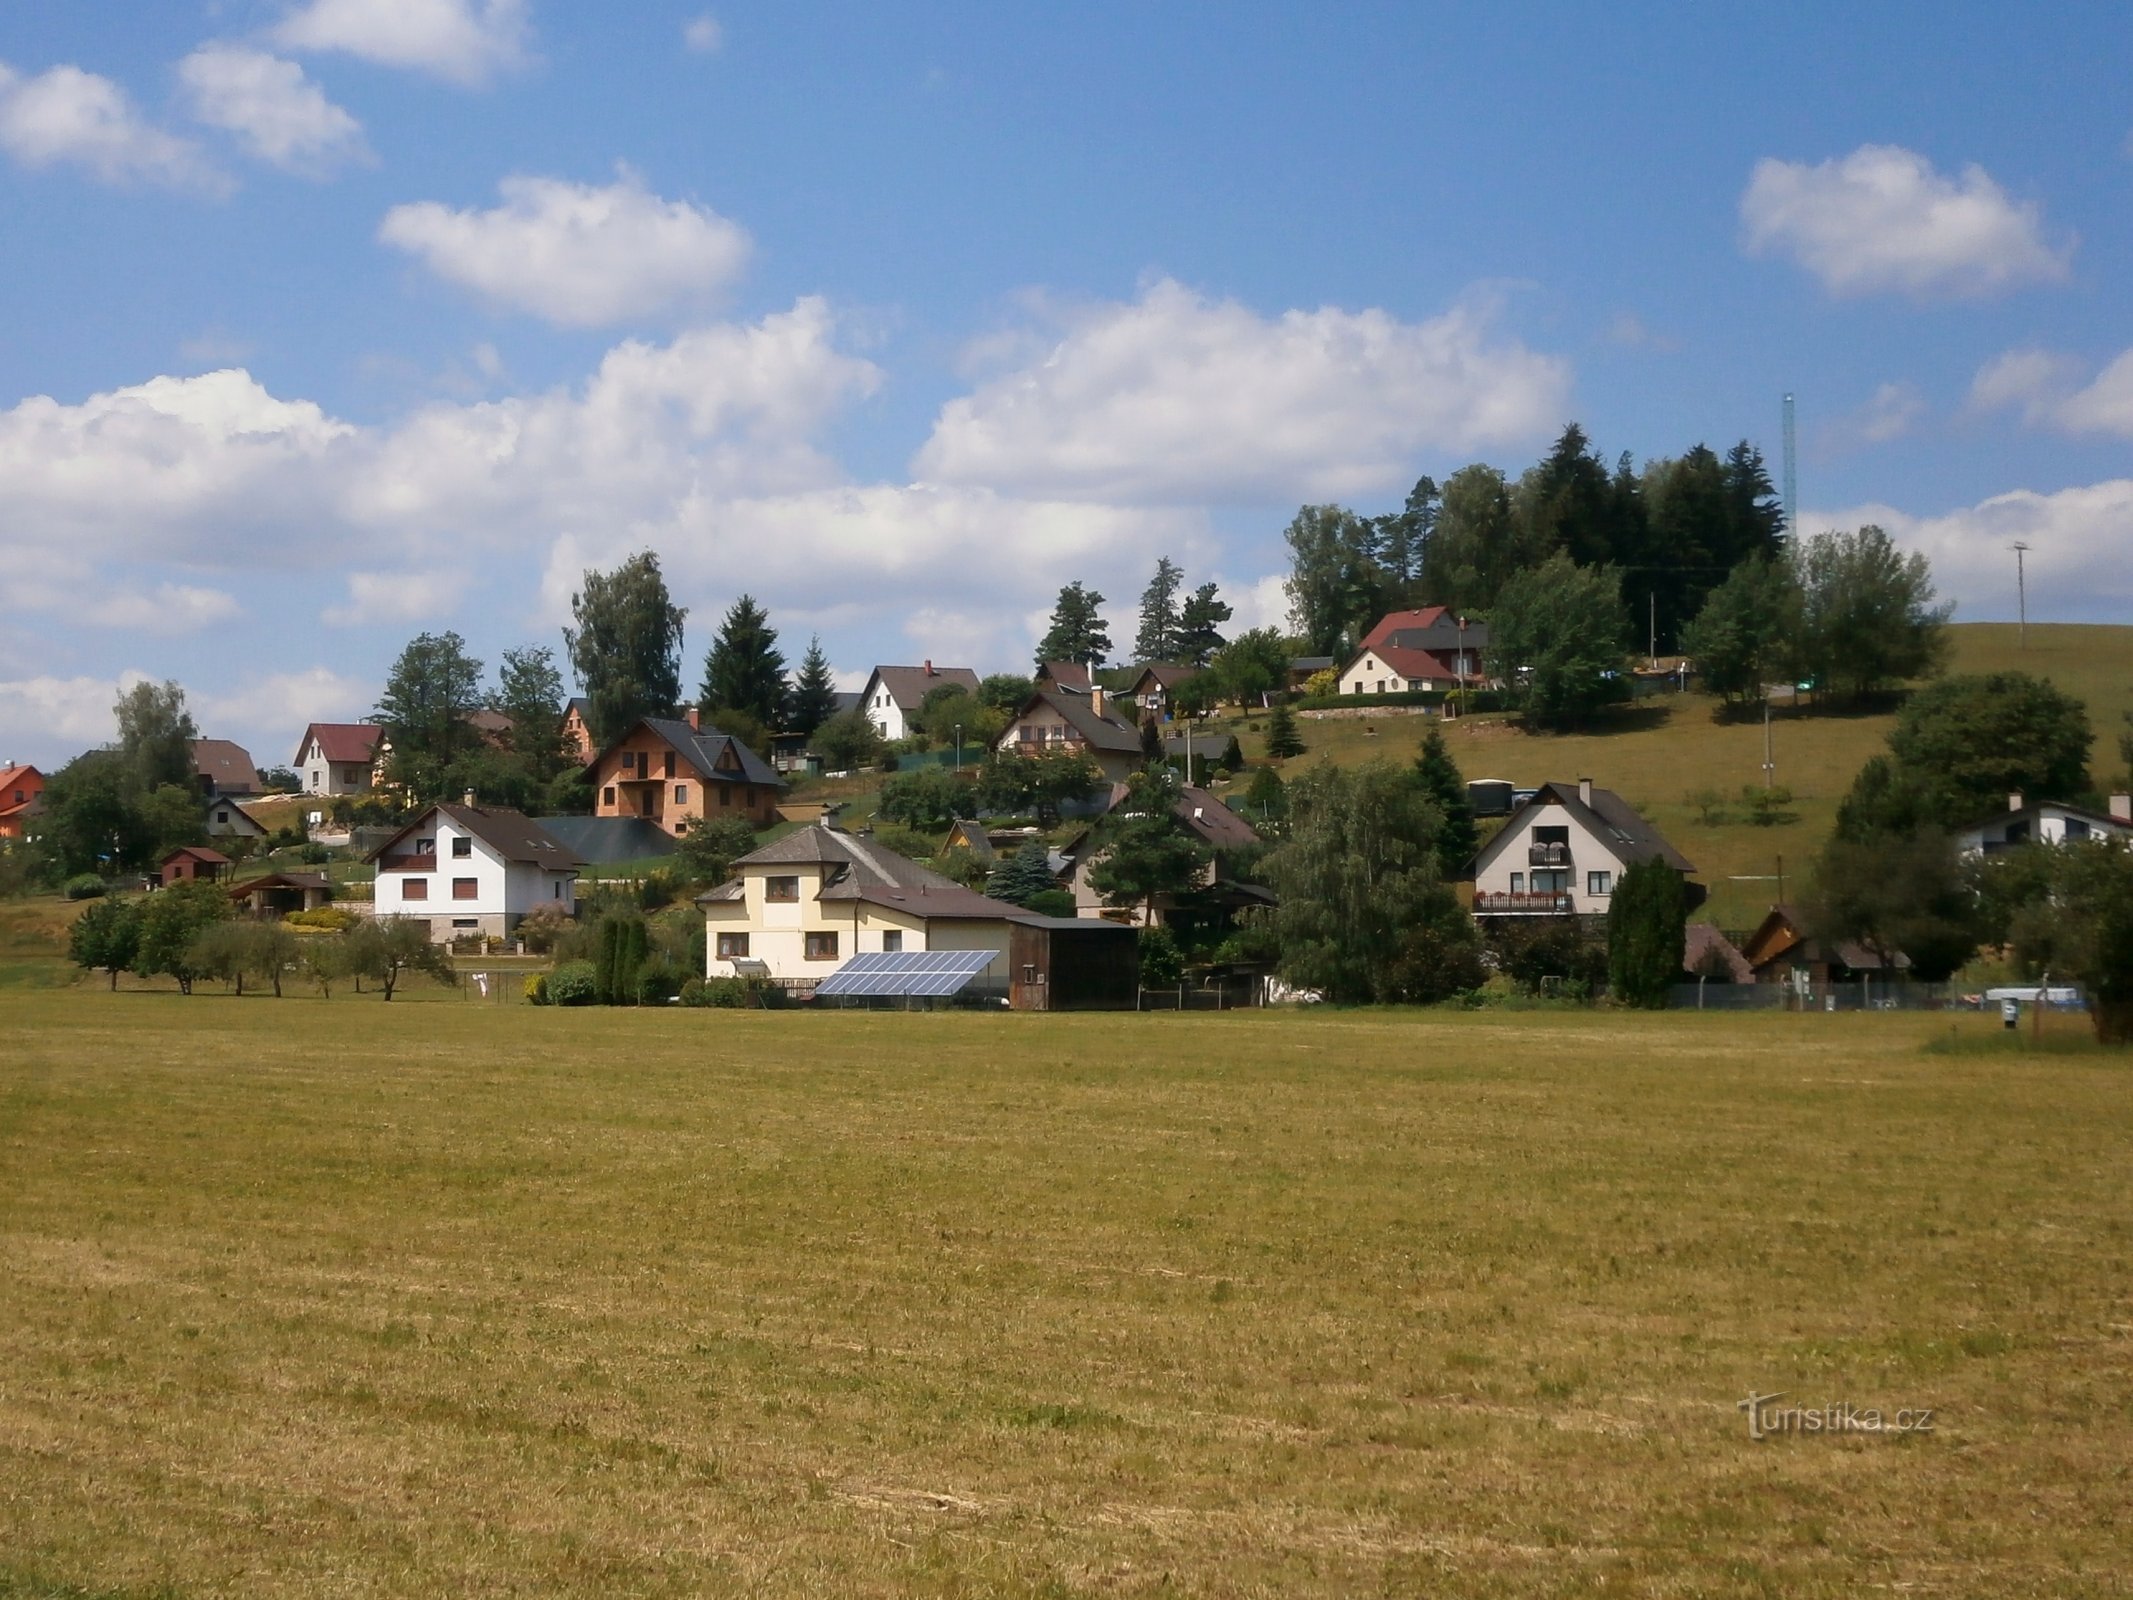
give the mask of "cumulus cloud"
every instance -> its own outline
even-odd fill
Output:
[[[179,80],[194,120],[232,134],[249,155],[276,167],[308,176],[322,176],[341,165],[370,159],[360,123],[329,99],[297,64],[254,49],[227,43],[208,43],[195,50],[178,65]]]
[[[242,610],[235,598],[222,590],[164,582],[151,592],[127,591],[102,596],[87,606],[86,617],[95,626],[151,635],[173,636],[194,633],[235,617]]]
[[[66,64],[27,78],[0,62],[0,147],[19,163],[35,169],[65,164],[82,168],[101,181],[116,185],[140,184],[226,193],[229,181],[210,164],[194,144],[154,126],[142,116],[120,84]]]
[[[486,211],[456,210],[432,201],[400,205],[387,212],[380,229],[380,240],[415,257],[437,276],[475,291],[491,303],[565,326],[602,326],[714,302],[739,277],[752,245],[744,228],[701,205],[657,198],[626,170],[613,185],[595,187],[549,178],[516,175],[501,182],[502,205]]]
[[[2011,543],[2027,542],[2026,571],[2032,620],[2120,622],[2133,602],[2133,478],[2048,492],[2015,490],[1939,516],[1918,516],[1887,505],[1872,504],[1802,517],[1808,530],[1878,523],[1903,547],[1926,553],[1942,597],[1957,599],[1960,618],[2012,618],[2016,613],[2016,575]]]
[[[77,750],[114,741],[117,735],[114,707],[121,694],[150,676],[131,667],[112,678],[93,676],[43,676],[0,682],[0,760],[54,760],[52,752]]]
[[[524,0],[310,0],[289,12],[272,32],[275,40],[286,48],[302,51],[347,53],[379,65],[425,72],[463,86],[480,86],[497,73],[524,63],[531,38]]]
[[[2120,354],[2091,379],[2087,365],[2078,358],[2034,348],[2009,350],[1983,367],[1973,381],[1969,402],[1977,411],[2018,410],[2029,425],[2051,427],[2070,434],[2104,434],[2133,439],[2133,349]]]
[[[1848,297],[1891,291],[1926,298],[1976,297],[2067,277],[2071,244],[2052,245],[2044,239],[2041,211],[2034,203],[2016,203],[1980,166],[1967,166],[1957,178],[1941,175],[1922,155],[1897,146],[1865,145],[1843,158],[1812,165],[1767,158],[1757,163],[1739,205],[1745,245],[1751,254],[1786,256],[1813,273],[1832,295]]]
[[[403,571],[399,572],[351,572],[346,576],[347,600],[324,610],[322,620],[333,627],[349,627],[412,623],[449,615],[470,586],[470,575],[464,572]]]
[[[720,23],[710,14],[706,13],[688,20],[683,27],[683,41],[689,50],[702,54],[716,53],[723,45],[723,31]]]
[[[378,685],[320,666],[301,670],[248,676],[227,689],[188,697],[197,722],[211,736],[232,738],[246,745],[260,765],[290,763],[302,731],[310,721],[349,721],[367,717],[376,703]]]
[[[1916,385],[1905,380],[1880,384],[1865,406],[1845,421],[1842,431],[1853,439],[1864,443],[1886,443],[1908,435],[1927,412],[1926,401]]]
[[[918,477],[943,483],[979,483],[1068,498],[1248,501],[1339,498],[1404,487],[1422,451],[1473,449],[1534,438],[1561,421],[1571,383],[1567,363],[1491,333],[1492,307],[1478,301],[1421,324],[1405,323],[1383,311],[1293,310],[1272,319],[1165,279],[1131,303],[1102,305],[1078,315],[1042,360],[996,378],[944,407],[914,466]]]

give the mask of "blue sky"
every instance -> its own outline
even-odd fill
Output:
[[[847,675],[889,659],[1020,669],[1059,584],[1079,577],[1111,595],[1116,638],[1158,553],[1220,582],[1247,622],[1280,620],[1281,529],[1300,502],[1395,506],[1415,477],[1483,459],[1519,471],[1574,417],[1610,456],[1755,439],[1777,467],[1780,395],[1799,395],[1802,498],[1809,528],[1877,520],[1928,554],[1962,618],[2012,615],[2012,539],[2031,542],[2032,616],[2125,622],[2133,589],[2133,333],[2123,289],[2133,265],[2133,12],[2097,5],[2045,17],[1998,6],[1424,6],[570,5],[554,0],[115,0],[0,10],[0,615],[0,757],[52,763],[108,734],[110,700],[132,673],[184,682],[205,727],[282,760],[306,720],[360,715],[407,638],[451,626],[482,656],[558,637],[578,574],[651,546],[689,612],[690,681],[719,614],[743,590],[767,602],[795,658],[815,631]]]

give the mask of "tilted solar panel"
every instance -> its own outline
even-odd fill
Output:
[[[958,993],[997,959],[999,953],[984,949],[902,952],[872,952],[856,955],[815,987],[816,997],[862,996],[945,997]]]

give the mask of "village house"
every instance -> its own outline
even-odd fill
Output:
[[[1118,715],[1104,689],[1092,686],[1086,693],[1062,687],[1036,689],[995,744],[1000,753],[1033,757],[1058,752],[1088,756],[1113,782],[1122,781],[1144,763],[1140,733],[1135,723]]]
[[[702,724],[693,706],[682,719],[644,717],[599,753],[591,767],[595,817],[638,817],[652,822],[670,836],[678,836],[697,820],[710,817],[742,817],[758,828],[772,823],[785,782],[767,762],[737,739]]]
[[[582,765],[590,764],[598,752],[590,721],[592,707],[589,698],[573,697],[567,703],[563,714],[561,728],[563,749]]]
[[[942,686],[955,685],[975,696],[981,686],[977,673],[968,667],[936,668],[929,659],[918,666],[876,666],[859,695],[858,704],[885,740],[894,741],[909,737],[914,730],[913,720],[929,694]]]
[[[338,795],[364,793],[372,788],[378,744],[383,730],[372,724],[311,723],[300,741],[294,763],[306,795]]]
[[[1697,869],[1620,796],[1581,777],[1576,784],[1548,783],[1538,788],[1476,856],[1471,868],[1475,916],[1573,915],[1603,918],[1609,909],[1614,886],[1629,866],[1656,856],[1686,880]],[[1686,883],[1691,907],[1701,903],[1706,893],[1702,884]]]
[[[225,875],[232,866],[231,858],[211,848],[195,846],[185,846],[172,851],[159,864],[158,882],[165,888],[189,881],[213,881]]]
[[[265,839],[270,831],[234,799],[223,795],[215,795],[205,803],[203,827],[210,838],[232,838]]]
[[[395,833],[370,857],[377,870],[373,907],[376,916],[422,919],[434,943],[473,936],[507,937],[523,917],[539,906],[554,906],[567,916],[575,912],[575,881],[583,864],[577,855],[515,809],[478,806],[470,794],[460,803],[433,803]]]
[[[1445,606],[1388,613],[1365,635],[1356,654],[1340,669],[1338,692],[1344,695],[1401,693],[1417,690],[1448,690],[1480,681],[1480,651],[1488,644],[1487,625],[1457,617]]]
[[[1199,675],[1199,668],[1165,663],[1150,663],[1140,668],[1125,694],[1142,709],[1160,717],[1167,714],[1170,701],[1177,689],[1187,681]]]
[[[1955,831],[1953,836],[1958,852],[1966,856],[1992,854],[2032,843],[2058,845],[2092,839],[2133,837],[2133,794],[2121,792],[2110,795],[2106,814],[2058,801],[2028,801],[2018,792],[2008,794],[2008,810]]]
[[[0,768],[0,839],[22,839],[29,819],[41,808],[45,779],[39,770],[29,765],[10,765]]]
[[[1016,906],[989,898],[871,841],[842,832],[823,823],[797,830],[735,861],[733,879],[698,898],[705,917],[707,976],[764,975],[789,985],[813,985],[858,953],[935,950],[992,950],[999,958],[980,974],[980,982],[1006,984],[1010,925],[1029,915]]]
[[[1253,827],[1212,793],[1198,786],[1182,785],[1172,809],[1177,824],[1215,852],[1202,872],[1197,889],[1185,895],[1161,894],[1149,902],[1121,908],[1108,905],[1091,880],[1091,873],[1105,857],[1093,830],[1070,841],[1067,852],[1077,917],[1098,917],[1135,926],[1171,924],[1208,918],[1233,919],[1236,910],[1255,905],[1270,906],[1275,900],[1268,888],[1234,877],[1226,856],[1260,843]],[[1115,786],[1110,797],[1111,810],[1124,802],[1129,791],[1121,784]]]
[[[1757,982],[1823,984],[1848,981],[1862,976],[1895,977],[1910,965],[1907,957],[1899,951],[1888,960],[1868,946],[1852,941],[1827,941],[1814,936],[1799,909],[1787,904],[1774,905],[1759,925],[1739,947]]]
[[[251,796],[261,793],[263,786],[253,760],[245,749],[231,741],[218,739],[198,739],[193,742],[192,751],[196,775],[203,797],[228,796]]]

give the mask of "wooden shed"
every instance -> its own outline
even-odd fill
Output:
[[[1139,1000],[1138,930],[1132,926],[1093,918],[1056,918],[1027,915],[1013,919],[1009,930],[1010,1004],[1017,1011],[1136,1010]]]

